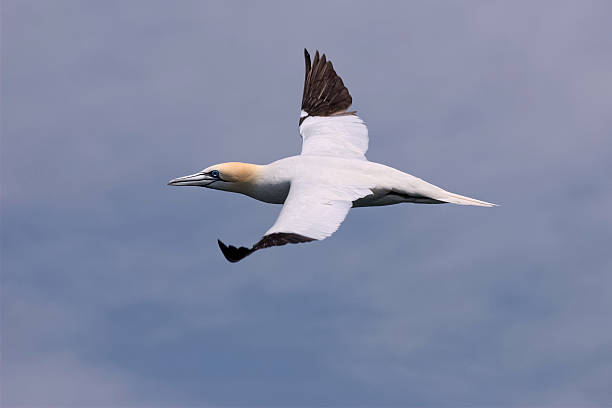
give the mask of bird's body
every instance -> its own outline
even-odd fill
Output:
[[[353,112],[346,111],[353,101],[340,77],[336,74],[331,63],[317,53],[311,67],[310,57],[305,50],[306,64],[306,76],[299,126],[303,142],[301,155],[281,159],[266,165],[231,162],[211,166],[198,173],[172,180],[169,184],[198,186],[244,194],[267,203],[284,204],[278,219],[259,242],[251,248],[227,246],[219,241],[220,248],[229,261],[236,262],[258,249],[273,246],[324,239],[335,232],[351,207],[382,206],[408,202],[424,204],[456,203],[461,205],[494,206],[493,204],[452,193],[409,174],[385,165],[369,161],[365,156],[369,141],[367,128],[361,119]]]
[[[369,189],[372,193],[352,202],[352,207],[360,207],[390,205],[406,202],[421,203],[441,203],[454,201],[458,204],[485,205],[490,204],[477,200],[455,195],[412,175],[382,164],[365,160],[357,160],[349,158],[338,158],[327,156],[317,156],[299,155],[281,159],[266,165],[251,165],[251,175],[248,182],[239,184],[231,183],[223,183],[211,188],[244,194],[262,202],[277,204],[284,204],[293,180],[303,180],[318,186],[350,186]],[[243,163],[230,163],[237,166],[246,165]]]

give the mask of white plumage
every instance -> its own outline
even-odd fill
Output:
[[[302,155],[313,155],[339,157],[367,160],[365,156],[369,143],[368,130],[361,118],[354,114],[345,114],[343,115],[324,117],[307,117],[300,126],[300,133],[302,137]]]
[[[266,165],[257,165],[245,163],[223,163],[209,167],[198,173],[172,180],[168,184],[199,186],[245,194],[261,201],[272,203],[284,203],[278,218],[262,239],[251,248],[228,246],[219,241],[219,245],[226,258],[232,262],[238,261],[256,250],[271,246],[325,239],[336,231],[352,207],[391,205],[404,202],[433,204],[444,203],[492,207],[494,204],[452,193],[416,177],[385,165],[368,161],[365,155],[369,144],[368,130],[363,121],[353,112],[346,112],[352,101],[348,91],[324,54],[320,59],[317,51],[313,64],[305,49],[306,73],[299,129],[303,140],[301,155],[285,158]]]
[[[343,185],[339,183],[323,183],[315,178],[311,180],[307,177],[297,177],[291,183],[290,189],[280,214],[274,225],[267,231],[266,235],[274,233],[294,233],[317,240],[322,240],[335,232],[343,221],[352,205],[353,201],[371,194],[371,190],[366,187],[354,185]]]

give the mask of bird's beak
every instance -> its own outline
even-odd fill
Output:
[[[168,185],[175,186],[197,186],[204,187],[218,180],[202,172],[174,179],[168,182]]]

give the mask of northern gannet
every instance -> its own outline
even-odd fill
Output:
[[[228,246],[218,240],[219,247],[228,261],[237,262],[257,250],[268,247],[326,239],[336,231],[351,207],[379,206],[403,203],[437,204],[446,203],[491,207],[496,205],[490,203],[452,193],[416,177],[385,165],[369,161],[365,156],[369,142],[367,126],[355,111],[347,111],[352,103],[352,97],[326,56],[316,51],[313,62],[305,48],[305,77],[299,127],[302,143],[301,155],[284,158],[266,165],[232,162],[213,165],[197,173],[171,180],[168,184],[175,186],[196,186],[240,193],[267,203],[284,204],[275,223],[252,248]]]

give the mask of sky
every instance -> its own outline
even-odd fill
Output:
[[[612,240],[612,52],[611,1],[465,1],[357,2],[55,1],[3,0],[1,7],[1,372],[0,405],[8,407],[179,406],[449,406],[612,406],[612,262],[609,251]],[[353,95],[353,105],[370,129],[369,159],[396,167],[454,192],[502,205],[495,208],[409,204],[352,210],[338,232],[324,241],[263,250],[234,265],[226,262],[215,240],[251,246],[272,224],[281,208],[243,196],[205,189],[167,186],[168,180],[229,160],[264,164],[300,152],[298,122],[304,70],[303,48],[325,52]]]

